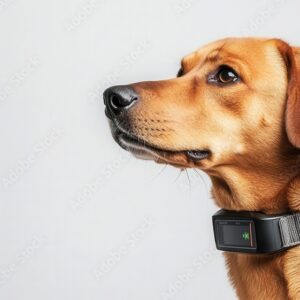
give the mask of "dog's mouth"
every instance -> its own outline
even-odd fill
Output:
[[[168,163],[181,168],[194,166],[196,163],[209,157],[211,153],[209,150],[188,150],[174,151],[160,148],[156,146],[150,144],[142,139],[135,136],[118,127],[113,121],[110,121],[111,130],[115,141],[124,149],[132,153],[136,157],[140,159],[149,160],[153,160],[159,163]]]

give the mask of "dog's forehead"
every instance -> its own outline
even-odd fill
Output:
[[[185,56],[182,60],[182,64],[186,69],[190,69],[202,61],[202,60],[211,61],[217,60],[219,57],[234,56],[241,59],[246,61],[256,59],[261,60],[265,54],[267,47],[266,39],[252,38],[227,38],[229,39],[224,39],[208,44]]]

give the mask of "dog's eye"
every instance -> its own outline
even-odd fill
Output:
[[[217,71],[212,74],[210,74],[208,78],[208,82],[215,83],[223,85],[226,85],[234,83],[239,81],[240,79],[240,78],[237,74],[231,67],[227,66],[221,66]]]
[[[221,83],[225,83],[225,84],[237,81],[238,79],[237,75],[235,73],[232,69],[228,68],[224,68],[220,70],[218,74],[218,79]]]

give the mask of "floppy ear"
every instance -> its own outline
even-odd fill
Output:
[[[285,126],[288,138],[293,146],[300,148],[300,48],[295,48],[280,40],[277,40],[277,46],[285,62],[286,67],[287,71],[288,84],[287,91],[287,98],[285,116]]]

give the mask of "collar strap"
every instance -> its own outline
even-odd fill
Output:
[[[281,236],[283,247],[290,247],[295,246],[300,244],[300,213],[295,213],[290,215],[281,217],[279,221],[279,225]]]

